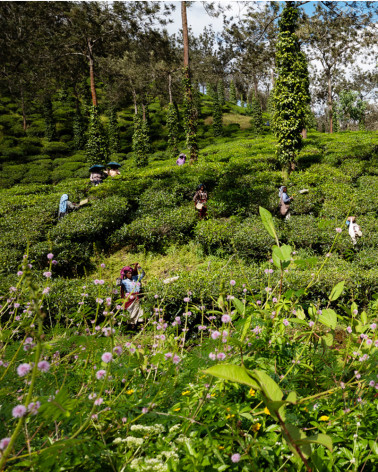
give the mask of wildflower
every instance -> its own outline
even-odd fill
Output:
[[[212,339],[216,340],[217,338],[221,336],[221,333],[218,331],[213,331],[211,334]]]
[[[46,287],[42,292],[42,294],[46,295],[47,294],[50,292],[50,287]]]
[[[11,439],[7,437],[0,440],[0,450],[5,450],[10,442]]]
[[[261,426],[261,424],[260,423],[256,423],[251,427],[253,428],[251,428],[253,432],[256,432],[260,430]]]
[[[147,414],[149,411],[149,409],[147,407],[143,407],[145,408],[142,408],[142,412],[143,414]]]
[[[234,464],[235,463],[239,462],[241,457],[240,454],[236,453],[231,456],[231,460]]]
[[[264,409],[264,412],[266,415],[270,415],[270,412],[268,408],[266,406]]]
[[[106,267],[104,263],[102,263],[101,262],[100,267],[104,269]]]
[[[103,378],[106,374],[106,371],[104,370],[98,370],[96,373],[96,378],[99,380]]]
[[[59,264],[58,263],[58,261],[54,260],[52,260],[52,264],[55,265]]]
[[[256,393],[254,389],[252,387],[249,391],[249,395],[251,396],[255,396],[255,392]]]
[[[366,342],[366,343],[369,347],[371,345],[373,341],[371,339],[367,339]]]
[[[320,421],[327,421],[329,420],[329,416],[324,415],[320,417],[319,420]]]
[[[176,354],[175,354],[172,360],[174,364],[179,364],[177,363],[181,362],[181,358]]]
[[[169,352],[165,354],[165,358],[168,359],[173,357],[173,354],[170,352]]]
[[[342,231],[342,229],[338,227],[337,229],[336,227],[336,232],[339,233],[343,232]]]
[[[130,395],[134,393],[134,389],[130,389],[125,392],[127,395]]]
[[[309,327],[313,327],[315,323],[313,321],[309,321]]]
[[[375,385],[375,381],[373,380],[372,380],[369,382],[369,386],[372,387],[376,386]]]
[[[102,404],[103,402],[103,398],[99,397],[101,398],[97,398],[94,402],[95,406],[96,404],[97,406]]]
[[[102,299],[98,297],[97,299],[96,297],[96,303],[101,304],[103,303],[103,299]]]
[[[228,323],[232,320],[231,319],[230,315],[226,314],[224,314],[223,316],[222,314],[221,321],[224,323]]]
[[[190,391],[189,390],[182,392],[182,394],[183,396],[191,394],[190,393]]]
[[[26,363],[22,363],[24,364],[20,364],[17,368],[17,374],[21,377],[22,377],[28,374],[31,369],[31,368],[30,364]]]
[[[189,303],[190,302],[190,298],[189,297],[185,297],[183,300],[184,302]]]
[[[18,271],[17,274],[17,276],[22,276],[23,275],[23,271]]]
[[[54,255],[52,253],[48,253],[50,254],[47,254],[47,258],[48,260],[52,260],[54,257]]]
[[[27,410],[25,406],[23,405],[18,405],[12,409],[12,416],[15,418],[20,418],[24,416],[26,414]]]
[[[286,318],[285,320],[284,318],[283,323],[285,326],[289,326],[289,322]]]
[[[52,274],[50,271],[46,271],[44,273],[43,271],[43,275],[47,278],[50,278]]]
[[[35,402],[33,402],[28,405],[28,410],[31,414],[36,415],[38,413],[38,409],[39,409],[41,405],[39,401]]]
[[[212,352],[209,354],[209,358],[214,361],[216,358],[216,354]]]
[[[48,372],[49,368],[50,370],[50,363],[44,360],[38,363],[38,369],[42,372]]]
[[[233,286],[237,283],[236,282],[235,280],[230,280],[230,285]]]
[[[376,323],[372,323],[370,326],[371,330],[375,330],[377,326],[377,324]]]
[[[345,383],[344,382],[340,382],[340,387],[343,389],[345,389]]]
[[[265,269],[264,271],[267,275],[269,273],[269,269]]]
[[[88,399],[90,400],[94,400],[97,396],[97,394],[95,393],[91,393],[90,395],[89,393]]]
[[[119,357],[122,353],[122,347],[120,346],[115,346],[113,349],[113,350]]]
[[[273,297],[272,301],[273,303],[277,303],[277,301],[278,301],[276,297]]]
[[[265,287],[265,291],[269,292],[273,289],[272,288],[268,287]]]
[[[354,372],[356,379],[360,379],[361,378],[361,374],[356,370]]]
[[[226,358],[226,354],[225,354],[222,352],[221,352],[217,354],[217,359],[222,360],[224,360]]]
[[[112,361],[113,357],[111,353],[109,352],[105,352],[102,356],[101,358],[103,362],[108,363]]]
[[[259,300],[257,300],[256,303],[257,305],[261,305],[262,302]]]

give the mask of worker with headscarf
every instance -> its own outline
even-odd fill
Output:
[[[60,219],[67,215],[68,212],[76,209],[80,206],[76,204],[69,201],[69,198],[67,194],[63,194],[61,197],[59,206],[58,219]]]

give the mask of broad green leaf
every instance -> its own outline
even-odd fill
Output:
[[[325,346],[331,347],[333,344],[334,338],[332,333],[327,333],[327,334],[322,336],[321,338],[322,340],[322,344],[323,342]]]
[[[287,245],[283,245],[279,247],[275,245],[273,247],[273,256],[275,256],[282,262],[292,261],[291,260],[291,253],[292,249],[291,247]]]
[[[241,413],[240,416],[244,417],[251,421],[255,421],[254,420],[253,416],[249,413]]]
[[[346,281],[341,281],[343,282],[340,282],[332,288],[329,298],[330,301],[334,301],[338,299],[341,294],[344,288],[345,282]]]
[[[319,317],[318,321],[325,325],[326,326],[332,329],[336,329],[337,320],[337,316],[334,310],[330,309],[324,309]]]
[[[305,433],[295,426],[290,424],[285,423],[285,428],[286,429],[282,428],[283,432],[283,436],[292,452],[298,457],[299,455],[293,444],[294,443],[299,446],[303,455],[307,458],[311,455],[311,448],[310,444],[304,444],[300,445],[297,443],[301,440],[306,439]],[[290,435],[290,440],[289,438]]]
[[[255,370],[251,372],[251,373],[258,382],[259,383],[264,394],[269,400],[274,402],[277,401],[281,401],[283,397],[283,394],[277,383],[268,375],[263,371]]]
[[[233,303],[238,313],[243,317],[244,317],[245,311],[245,307],[244,303],[239,300],[235,298],[233,299]]]
[[[295,391],[291,391],[288,395],[286,399],[286,403],[287,402],[294,404],[297,402],[297,395]]]
[[[243,367],[235,365],[227,364],[220,364],[211,367],[203,372],[206,374],[213,375],[213,376],[234,382],[244,384],[249,386],[256,390],[260,390],[260,386],[256,382],[249,374],[247,370]]]
[[[271,237],[273,237],[276,241],[278,246],[279,244],[278,238],[277,236],[274,225],[273,220],[271,213],[267,210],[260,206],[259,208],[259,212],[260,216],[265,228]]]
[[[368,321],[367,315],[365,311],[364,310],[361,314],[361,321],[363,325],[366,325]]]
[[[376,454],[378,457],[378,446],[377,442],[373,440],[369,440],[369,445],[374,454]]]
[[[326,447],[331,452],[333,452],[333,446],[332,439],[329,435],[319,433],[319,434],[314,435],[309,437],[305,439],[301,439],[297,441],[297,444],[304,444],[313,443],[322,445]]]
[[[251,315],[247,317],[244,323],[244,324],[240,340],[243,341],[247,335],[251,325],[252,319],[252,315]]]
[[[296,311],[296,317],[301,320],[303,320],[307,317],[306,316],[303,309],[302,308],[298,308]]]

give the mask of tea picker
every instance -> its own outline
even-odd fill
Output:
[[[362,237],[362,233],[360,228],[358,224],[356,222],[356,218],[355,216],[351,216],[347,218],[346,225],[348,226],[349,230],[349,234],[352,240],[354,247],[357,243],[356,237]]]
[[[207,211],[207,203],[208,195],[205,188],[204,184],[200,184],[197,188],[197,190],[193,198],[196,210],[198,211],[199,217],[200,219],[204,219],[206,217]]]

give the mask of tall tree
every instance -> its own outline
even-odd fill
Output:
[[[302,146],[302,139],[301,132],[305,126],[307,108],[310,100],[308,71],[306,58],[300,47],[296,33],[299,16],[298,8],[293,1],[287,1],[279,23],[279,31],[276,53],[276,64],[277,78],[274,90],[274,130],[278,139],[277,150],[277,155],[282,167],[286,167],[290,171],[294,169],[296,157]]]
[[[194,105],[193,94],[193,89],[191,79],[189,57],[189,38],[187,16],[187,2],[182,0],[181,5],[182,26],[183,34],[183,76],[184,98],[184,124],[186,135],[187,148],[189,148],[190,156],[190,163],[197,161],[198,157],[197,126],[198,116],[198,112]]]
[[[231,78],[229,89],[229,100],[232,104],[236,105],[236,90],[235,85],[233,80]]]
[[[365,51],[365,55],[375,50],[368,45],[376,44],[377,38],[377,33],[372,22],[375,7],[374,2],[346,2],[348,5],[338,5],[339,2],[316,2],[314,14],[308,18],[306,23],[301,30],[301,37],[310,45],[308,52],[312,59],[318,61],[321,66],[323,73],[320,78],[326,99],[328,108],[329,132],[333,133],[333,99],[335,82],[345,66],[350,65]],[[364,50],[363,45],[369,46]]]

